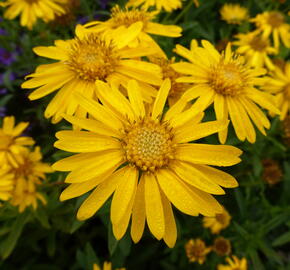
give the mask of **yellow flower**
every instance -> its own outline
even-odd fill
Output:
[[[270,159],[264,159],[262,160],[263,170],[262,179],[271,186],[276,184],[280,182],[282,179],[283,174],[278,162],[274,160]]]
[[[277,106],[281,111],[280,118],[281,120],[285,119],[285,118],[287,114],[290,110],[290,62],[287,62],[284,67],[284,69],[280,69],[280,68],[276,66],[275,70],[271,73],[271,77],[269,77],[263,88],[267,91],[275,94],[275,101]]]
[[[50,21],[54,19],[56,15],[64,14],[65,10],[63,9],[62,4],[68,0],[7,0],[0,5],[8,8],[5,10],[4,15],[5,18],[12,20],[19,15],[21,16],[20,21],[21,26],[24,26],[31,30],[36,23],[38,18],[42,19],[46,22]]]
[[[114,40],[103,37],[96,33],[88,33],[80,25],[76,29],[76,38],[68,41],[57,40],[54,46],[34,48],[34,52],[40,56],[58,60],[58,62],[51,64],[39,66],[34,73],[27,77],[33,77],[22,84],[22,88],[39,88],[28,95],[31,100],[39,99],[55,91],[59,90],[49,104],[44,113],[47,118],[53,117],[51,122],[55,123],[61,121],[63,113],[82,117],[86,115],[86,110],[79,107],[78,101],[74,96],[74,92],[84,93],[87,97],[96,99],[98,96],[95,85],[96,80],[108,81],[112,84],[125,86],[130,78],[134,78],[142,83],[142,93],[147,101],[151,102],[151,97],[156,95],[156,89],[148,84],[157,85],[161,84],[161,75],[160,68],[154,64],[142,61],[136,58],[155,53],[155,49],[142,47],[130,48],[122,46],[122,48],[115,46]]]
[[[148,10],[150,7],[154,7],[158,10],[162,10],[163,9],[167,12],[171,12],[182,7],[182,0],[129,0],[128,4],[127,2],[127,6],[129,6],[138,7],[142,5],[142,9]]]
[[[199,239],[191,239],[185,244],[185,248],[186,254],[190,262],[198,262],[199,264],[203,264],[205,260],[207,255],[211,250],[211,248],[206,246],[204,241],[198,238]]]
[[[43,179],[45,179],[45,173],[53,172],[51,168],[48,164],[41,162],[42,156],[40,152],[40,148],[36,147],[34,151],[31,152],[28,148],[24,149],[21,152],[23,163],[19,164],[18,168],[12,168],[7,172],[6,170],[7,175],[13,175],[14,187],[12,193],[12,197],[10,201],[11,204],[19,207],[19,212],[24,212],[25,208],[31,205],[35,210],[37,207],[37,200],[39,199],[42,203],[46,204],[46,201],[42,194],[37,191],[37,187],[41,184]],[[0,174],[3,174],[3,170],[0,168]]]
[[[231,245],[230,241],[226,239],[223,237],[219,237],[214,240],[213,248],[212,249],[220,256],[225,256],[230,254],[231,252]]]
[[[220,10],[221,18],[229,24],[242,24],[240,23],[248,19],[248,9],[244,7],[242,7],[238,4],[224,4]]]
[[[112,264],[109,262],[104,262],[103,269],[104,270],[112,270]],[[101,270],[101,268],[96,264],[93,265],[93,270]],[[119,269],[115,269],[118,270],[127,270],[124,268],[117,268]]]
[[[161,67],[162,77],[164,79],[169,78],[171,82],[171,87],[170,91],[168,95],[168,100],[169,106],[171,106],[175,104],[179,99],[182,95],[190,86],[189,84],[179,83],[175,80],[181,76],[181,74],[175,71],[171,66],[175,61],[174,57],[170,60],[168,60],[164,58],[154,57],[150,57],[150,61],[155,64],[156,64]]]
[[[253,67],[261,68],[265,66],[272,71],[275,67],[272,62],[268,55],[273,54],[277,54],[277,49],[270,46],[268,39],[264,39],[261,35],[257,35],[257,32],[252,32],[245,34],[239,34],[236,36],[238,40],[232,43],[238,47],[236,51],[239,54],[244,55],[250,65]]]
[[[158,11],[150,12],[142,9],[134,8],[130,8],[122,9],[116,4],[111,11],[111,18],[105,22],[99,21],[91,22],[85,25],[89,30],[98,33],[104,33],[108,36],[115,38],[117,43],[123,43],[128,40],[130,41],[128,43],[130,47],[136,47],[140,43],[147,46],[153,46],[158,52],[160,56],[166,57],[163,51],[150,35],[150,34],[171,37],[180,37],[182,29],[178,26],[174,25],[163,25],[159,23],[153,22],[154,18],[158,13]]]
[[[282,125],[283,133],[282,131],[283,135],[284,143],[289,146],[290,146],[290,115],[288,114],[283,121]]]
[[[272,95],[258,90],[254,86],[264,84],[266,79],[258,77],[265,74],[267,70],[259,68],[253,69],[245,62],[243,57],[233,53],[231,49],[231,44],[228,44],[226,50],[220,54],[208,41],[202,40],[203,47],[194,47],[189,50],[177,44],[176,52],[187,59],[192,63],[182,62],[171,65],[176,71],[190,76],[178,78],[176,82],[193,83],[193,87],[186,92],[178,103],[185,103],[193,99],[197,99],[191,108],[201,113],[213,103],[217,120],[227,120],[229,116],[237,136],[243,142],[246,138],[249,142],[254,143],[256,139],[255,129],[252,122],[255,124],[262,134],[266,135],[264,127],[268,129],[271,126],[269,121],[262,111],[256,104],[275,113],[279,113],[279,110],[275,107]],[[219,132],[219,139],[221,143],[225,143],[228,129]]]
[[[17,160],[21,163],[21,157],[19,153],[25,148],[25,146],[33,145],[35,143],[31,137],[21,136],[22,132],[26,129],[29,123],[24,122],[20,122],[19,124],[15,126],[15,120],[14,116],[8,116],[3,118],[3,125],[0,129],[0,162],[1,166],[5,165],[9,165],[15,167],[19,166]]]
[[[216,216],[214,217],[204,217],[203,220],[203,225],[205,228],[209,228],[213,234],[219,234],[221,230],[222,230],[228,227],[230,223],[231,217],[230,215],[224,207],[223,210],[221,213],[216,214]]]
[[[262,32],[263,39],[267,39],[271,34],[273,35],[274,45],[275,48],[279,48],[280,44],[280,40],[281,38],[283,44],[287,47],[289,48],[290,46],[290,25],[285,22],[285,16],[281,12],[275,11],[266,11],[265,13],[259,14],[254,18],[249,21],[251,21],[255,23],[258,30]]]
[[[230,175],[207,165],[220,166],[230,166],[240,162],[239,156],[242,152],[233,146],[213,145],[194,143],[187,143],[201,138],[225,128],[227,123],[220,121],[199,123],[204,114],[192,114],[192,110],[186,110],[182,112],[173,106],[163,116],[163,110],[170,88],[170,82],[167,78],[163,83],[154,102],[150,108],[144,105],[137,82],[133,80],[128,83],[128,90],[129,101],[119,91],[100,81],[96,82],[101,104],[93,100],[78,95],[79,102],[95,119],[85,119],[69,116],[64,116],[67,121],[89,131],[61,131],[55,134],[59,140],[55,143],[55,147],[69,152],[80,153],[59,161],[52,165],[54,169],[62,171],[71,171],[64,182],[71,184],[62,193],[60,198],[62,201],[80,196],[93,189],[93,191],[83,203],[78,211],[77,216],[78,220],[84,220],[93,216],[110,197],[114,193],[111,206],[111,218],[115,239],[121,239],[126,231],[131,217],[131,235],[134,242],[138,242],[142,236],[146,219],[149,228],[153,235],[159,240],[163,238],[169,247],[174,247],[177,235],[176,226],[171,203],[183,213],[194,216],[200,214],[208,216],[213,216],[223,210],[211,194],[225,194],[219,185],[230,188],[238,186],[236,180]]]
[[[10,167],[8,166],[2,166],[0,170],[0,200],[4,200],[5,201],[11,198],[14,185],[13,177],[14,177],[12,173],[9,173],[10,169]]]
[[[236,257],[233,254],[232,259],[228,258],[226,258],[228,265],[218,265],[218,266],[217,270],[247,270],[247,262],[246,258],[242,258],[241,260]]]

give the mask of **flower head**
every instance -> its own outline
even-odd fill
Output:
[[[98,33],[104,33],[108,36],[115,37],[117,43],[121,44],[125,41],[130,40],[130,46],[135,47],[140,43],[147,46],[151,46],[155,47],[159,51],[155,52],[164,57],[166,57],[164,53],[160,48],[158,44],[150,37],[150,34],[171,37],[180,37],[182,29],[178,26],[172,25],[164,25],[157,23],[153,22],[154,19],[158,12],[150,12],[143,9],[135,8],[128,8],[122,9],[116,4],[111,11],[111,18],[105,22],[99,21],[92,22],[85,25],[89,30]]]
[[[278,115],[279,111],[274,105],[273,96],[257,89],[255,87],[265,83],[266,79],[258,77],[265,74],[266,70],[259,68],[253,69],[246,63],[243,57],[232,52],[231,48],[231,44],[228,44],[226,50],[221,54],[208,42],[204,40],[202,42],[203,47],[193,47],[189,50],[179,45],[176,48],[176,52],[187,59],[192,63],[182,62],[171,65],[176,71],[189,76],[177,78],[176,82],[192,83],[193,85],[183,96],[179,102],[179,106],[183,105],[186,106],[186,101],[197,99],[191,109],[201,112],[214,103],[214,108],[217,119],[226,121],[230,116],[236,135],[242,142],[246,139],[253,144],[256,139],[256,134],[252,121],[265,136],[265,128],[270,128],[270,122],[259,107],[256,104],[273,112]],[[228,129],[219,132],[219,138],[221,143],[225,143]]]
[[[290,145],[290,115],[288,114],[283,121],[282,128],[283,126],[283,137],[285,142],[289,147]]]
[[[278,183],[282,180],[282,176],[283,176],[279,163],[274,160],[270,159],[265,159],[261,161],[264,169],[262,177],[263,180],[270,185],[274,185]]]
[[[205,228],[209,228],[213,234],[219,234],[221,230],[222,230],[228,227],[230,223],[231,217],[227,210],[224,207],[223,210],[221,213],[216,214],[216,216],[214,217],[204,217],[203,220],[203,225]]]
[[[174,105],[163,115],[163,110],[170,88],[170,82],[167,78],[163,83],[152,106],[145,106],[137,82],[132,80],[128,85],[129,101],[116,89],[101,81],[96,82],[101,104],[93,100],[77,95],[81,106],[87,109],[92,118],[87,119],[65,116],[68,121],[88,131],[62,131],[55,134],[59,140],[54,144],[57,148],[77,154],[59,161],[52,165],[54,169],[62,171],[71,171],[64,182],[71,183],[61,194],[61,201],[80,196],[93,189],[93,191],[83,203],[77,213],[77,219],[84,220],[90,218],[95,214],[110,196],[114,193],[111,206],[111,218],[114,236],[119,240],[126,232],[131,217],[131,235],[134,242],[138,242],[142,236],[146,220],[151,233],[158,239],[163,239],[170,247],[174,246],[177,235],[175,221],[172,209],[172,204],[182,212],[194,216],[200,213],[207,216],[213,216],[223,210],[211,194],[225,194],[220,186],[229,187],[237,186],[236,180],[230,175],[207,165],[220,166],[230,166],[239,162],[240,149],[230,146],[201,144],[197,143],[187,143],[201,138],[225,128],[227,123],[219,121],[200,123],[203,114],[196,115],[191,109],[180,112]]]
[[[211,248],[206,246],[204,241],[198,238],[199,239],[191,239],[185,244],[185,248],[186,254],[189,260],[189,262],[198,262],[199,264],[203,264],[206,258],[206,256],[211,250]]]
[[[40,148],[36,146],[35,150],[31,151],[27,148],[23,149],[21,152],[21,157],[22,163],[16,168],[12,168],[6,172],[6,176],[12,177],[10,176],[13,175],[14,186],[13,190],[11,194],[11,198],[10,203],[15,206],[19,207],[19,212],[23,212],[27,207],[32,206],[35,210],[37,207],[37,200],[40,200],[45,205],[46,201],[42,194],[38,192],[37,188],[42,182],[45,178],[45,173],[49,173],[53,171],[48,164],[41,162],[42,156],[40,152]],[[3,170],[0,171],[3,175]]]
[[[158,10],[162,10],[163,9],[167,12],[171,12],[182,7],[182,1],[180,0],[137,0],[129,0],[129,3],[128,1],[127,6],[131,6],[136,7],[142,6],[143,7],[141,8],[146,10],[153,6],[154,7]]]
[[[283,44],[287,47],[289,48],[290,46],[290,25],[286,23],[284,14],[278,11],[267,11],[260,14],[259,14],[254,18],[250,20],[256,24],[256,26],[261,33],[263,38],[266,39],[272,34],[275,48],[279,48],[280,44],[280,40],[281,38]]]
[[[269,69],[272,70],[275,68],[271,60],[268,55],[275,54],[277,53],[277,49],[271,47],[268,39],[264,39],[263,37],[259,35],[255,32],[251,32],[246,34],[238,34],[236,37],[238,40],[232,43],[238,47],[236,51],[239,54],[244,55],[248,62],[250,66],[254,67],[261,68],[265,66]]]
[[[0,49],[0,64],[2,64],[6,66],[8,66],[12,64],[15,60],[16,58],[16,54],[6,50],[7,49],[1,48]]]
[[[275,69],[268,78],[268,79],[263,87],[264,90],[269,92],[276,95],[274,100],[276,104],[277,107],[281,110],[280,119],[283,120],[289,112],[290,110],[290,62],[286,62],[284,69],[280,68],[277,65]]]
[[[221,18],[229,24],[242,24],[240,23],[248,19],[248,9],[240,6],[239,4],[224,4],[220,10]]]
[[[247,262],[246,258],[239,259],[235,256],[233,254],[232,258],[226,258],[228,265],[218,265],[218,266],[217,270],[247,270]]]
[[[33,139],[30,137],[21,136],[22,132],[28,127],[28,123],[22,122],[15,126],[15,118],[12,116],[4,117],[3,122],[2,128],[0,128],[0,162],[1,166],[4,165],[8,165],[17,168],[22,161],[21,151],[25,150],[25,146],[33,145],[34,143]]]
[[[215,239],[214,242],[212,249],[220,256],[225,256],[230,254],[231,252],[231,244],[229,240],[224,238],[225,237],[219,237]]]
[[[19,14],[21,17],[20,22],[21,26],[24,26],[31,30],[36,23],[38,18],[39,18],[46,22],[50,21],[54,19],[56,15],[59,15],[65,13],[65,11],[62,7],[61,4],[66,2],[68,0],[5,0],[1,5],[7,8],[4,13],[4,17],[11,20],[15,19]]]
[[[115,41],[110,38],[106,38],[96,33],[89,33],[80,26],[76,27],[76,36],[73,40],[63,41],[59,40],[55,42],[55,46],[43,47],[37,47],[33,49],[38,55],[57,60],[58,62],[51,64],[39,66],[33,74],[29,75],[30,79],[22,84],[22,88],[38,88],[29,95],[30,100],[39,99],[55,91],[58,91],[46,109],[45,114],[45,118],[53,117],[52,121],[55,123],[61,120],[63,112],[65,114],[83,116],[86,114],[86,110],[80,108],[77,100],[74,96],[74,92],[84,93],[87,97],[94,98],[99,97],[95,85],[96,80],[106,81],[116,85],[122,85],[126,86],[130,78],[134,78],[142,83],[142,93],[147,101],[151,101],[151,97],[156,95],[156,89],[149,85],[161,85],[161,79],[160,68],[156,65],[136,59],[136,58],[157,52],[154,49],[146,47],[127,48],[124,44],[120,47],[115,44]]]

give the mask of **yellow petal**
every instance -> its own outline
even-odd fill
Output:
[[[165,232],[165,224],[163,208],[160,192],[158,185],[153,174],[145,174],[144,178],[145,180],[145,199],[146,217],[148,226],[153,235],[159,240],[162,238]]]
[[[136,116],[142,118],[145,116],[145,109],[141,93],[141,90],[138,83],[136,81],[132,80],[130,80],[128,84],[128,89],[127,89],[130,102]]]

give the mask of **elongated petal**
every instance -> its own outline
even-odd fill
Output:
[[[145,180],[145,197],[146,217],[147,223],[150,230],[155,237],[159,240],[162,238],[165,232],[165,224],[163,208],[160,192],[158,185],[153,174],[147,174],[144,176]]]

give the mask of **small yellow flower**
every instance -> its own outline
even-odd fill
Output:
[[[231,244],[229,240],[224,238],[225,237],[219,237],[214,240],[213,248],[212,246],[213,251],[217,253],[220,256],[225,256],[230,254],[231,252]]]
[[[221,230],[222,230],[228,227],[230,223],[231,217],[227,210],[224,207],[222,213],[218,213],[215,217],[204,217],[203,220],[203,225],[205,228],[209,228],[213,234],[219,234]]]
[[[112,270],[112,264],[109,262],[104,262],[102,270]],[[101,270],[101,268],[96,264],[93,265],[93,270]],[[126,268],[117,268],[114,270],[126,270]]]
[[[240,23],[248,19],[248,9],[244,7],[242,7],[238,4],[224,4],[220,10],[221,18],[229,24],[242,24]]]
[[[233,254],[232,258],[226,258],[226,263],[227,261],[228,265],[218,265],[217,270],[247,270],[247,262],[246,258],[239,259],[235,256]]]
[[[244,55],[248,62],[250,66],[254,67],[261,68],[265,66],[271,70],[276,69],[268,55],[277,54],[277,49],[271,47],[268,39],[264,39],[261,35],[257,35],[257,32],[252,32],[245,34],[238,34],[236,37],[238,40],[232,43],[238,47],[236,51],[239,55]]]
[[[85,25],[88,29],[90,31],[97,33],[105,33],[106,35],[116,39],[116,42],[121,44],[126,42],[132,47],[136,47],[140,43],[144,46],[148,46],[153,47],[158,50],[158,54],[164,57],[166,57],[163,51],[150,35],[157,35],[169,37],[180,37],[182,29],[178,26],[174,25],[163,25],[154,21],[155,18],[159,11],[148,11],[143,9],[133,8],[128,8],[122,9],[116,4],[111,11],[111,18],[106,21],[97,21],[91,22]]]
[[[290,25],[286,23],[284,14],[278,11],[266,11],[265,13],[259,14],[254,18],[250,20],[256,24],[256,26],[261,33],[263,38],[266,39],[272,34],[274,42],[274,46],[275,48],[279,48],[280,44],[280,40],[281,38],[283,44],[287,47],[289,48],[290,46]]]
[[[265,128],[270,128],[270,123],[264,113],[256,104],[274,113],[279,114],[279,110],[275,107],[273,96],[268,93],[260,91],[255,87],[265,83],[267,79],[259,76],[266,74],[266,69],[250,67],[243,57],[232,52],[230,42],[227,46],[225,52],[219,53],[208,41],[202,40],[203,47],[192,46],[191,51],[180,45],[176,45],[176,52],[180,55],[188,59],[191,63],[185,62],[176,63],[171,65],[176,71],[187,76],[181,77],[176,80],[178,82],[191,83],[192,87],[186,91],[180,100],[178,106],[187,105],[186,101],[197,99],[191,108],[197,112],[202,112],[212,104],[214,105],[215,114],[217,119],[227,121],[229,116],[237,137],[243,142],[246,138],[249,142],[254,143],[256,139],[256,134],[253,122],[262,134],[266,135]],[[225,143],[227,136],[228,129],[219,132],[219,139],[221,143]]]
[[[33,138],[25,136],[21,136],[22,132],[26,129],[29,123],[25,122],[21,122],[15,126],[15,120],[14,116],[8,116],[3,118],[3,124],[1,129],[0,127],[0,162],[1,166],[8,165],[14,167],[18,167],[18,162],[22,163],[20,152],[27,146],[34,144]]]
[[[101,81],[96,82],[99,94],[100,103],[78,95],[79,102],[96,120],[65,116],[68,121],[88,131],[62,131],[55,134],[59,140],[54,144],[57,148],[77,154],[59,161],[52,165],[54,169],[62,171],[71,171],[64,182],[71,184],[62,193],[60,199],[65,200],[77,197],[93,190],[78,210],[77,219],[84,220],[92,217],[109,198],[114,193],[111,206],[111,218],[115,239],[121,239],[125,233],[132,216],[131,229],[132,241],[137,242],[141,239],[146,221],[151,232],[158,240],[163,239],[169,247],[174,247],[177,235],[176,226],[172,208],[172,204],[183,213],[195,216],[200,213],[207,216],[214,216],[222,211],[221,207],[211,194],[225,194],[220,185],[228,188],[237,186],[236,180],[230,175],[207,165],[220,166],[229,166],[239,163],[241,151],[233,146],[200,144],[190,142],[207,136],[225,128],[227,123],[220,121],[215,121],[200,123],[203,114],[194,115],[190,109],[180,112],[173,106],[164,114],[164,108],[170,88],[170,80],[166,79],[162,84],[155,100],[151,107],[145,106],[137,82],[133,80],[128,83],[128,92],[129,100],[116,89]]]
[[[280,182],[283,175],[281,169],[279,165],[279,163],[274,160],[270,159],[264,159],[263,161],[262,159],[263,170],[264,168],[263,172],[262,179],[267,183],[272,186]]]
[[[288,114],[283,121],[282,125],[283,129],[283,137],[285,144],[288,144],[286,145],[290,146],[290,115]]]
[[[182,7],[182,0],[129,0],[129,3],[128,1],[127,6],[131,6],[136,7],[142,6],[142,9],[148,10],[150,7],[154,7],[158,10],[162,10],[163,9],[167,12],[171,12]]]
[[[151,62],[160,66],[163,80],[167,78],[170,79],[171,83],[171,87],[170,91],[168,95],[168,100],[169,106],[171,106],[175,104],[186,90],[189,89],[190,85],[189,84],[179,83],[175,80],[181,76],[181,74],[175,71],[171,66],[171,64],[175,63],[175,59],[173,57],[170,61],[164,58],[153,57],[149,59]]]
[[[189,260],[189,262],[198,262],[199,264],[203,264],[206,259],[207,254],[211,251],[211,248],[206,246],[204,241],[198,238],[199,239],[191,239],[185,244],[185,248],[186,254]]]
[[[275,94],[275,100],[277,107],[281,110],[280,119],[283,120],[290,111],[290,62],[286,62],[284,69],[282,69],[276,66],[275,70],[273,71],[267,81],[263,87],[263,89],[271,93]]]
[[[45,173],[53,172],[52,171],[51,167],[47,164],[41,162],[42,155],[41,155],[39,146],[38,148],[37,146],[33,152],[26,148],[21,151],[21,156],[22,163],[16,168],[10,168],[10,170],[6,170],[0,169],[0,174],[6,174],[3,176],[9,176],[9,180],[13,174],[14,187],[11,193],[11,198],[10,203],[15,206],[19,206],[19,212],[24,212],[25,208],[31,205],[35,210],[37,207],[37,200],[39,199],[42,203],[46,204],[46,201],[42,194],[37,191],[37,187],[42,183],[42,181],[45,177]]]
[[[75,92],[82,93],[87,97],[95,99],[99,96],[95,86],[95,81],[98,80],[109,82],[116,87],[120,85],[127,86],[129,79],[135,79],[139,81],[142,87],[140,89],[146,101],[150,102],[152,96],[156,96],[157,90],[152,85],[161,85],[161,68],[154,64],[146,62],[140,60],[140,57],[156,53],[155,48],[143,47],[139,46],[134,48],[128,48],[126,43],[120,47],[116,45],[114,40],[106,37],[100,36],[100,34],[87,32],[81,25],[76,27],[76,37],[72,40],[65,41],[59,40],[55,41],[55,46],[43,47],[38,47],[34,48],[34,52],[40,56],[50,58],[59,61],[52,64],[42,65],[37,68],[35,73],[29,75],[30,79],[22,84],[22,88],[38,88],[29,95],[30,100],[39,99],[53,92],[58,91],[47,107],[44,114],[46,118],[53,117],[51,122],[56,123],[62,119],[62,114],[75,115],[82,117],[86,115],[86,110],[79,107],[78,101],[74,96]]]
[[[69,0],[4,0],[6,1],[0,4],[8,9],[4,13],[4,17],[11,20],[15,19],[19,15],[21,16],[20,21],[21,26],[27,27],[30,31],[36,23],[38,18],[42,19],[43,21],[48,22],[54,19],[56,15],[64,14],[65,10],[63,9],[62,4],[67,2]]]

